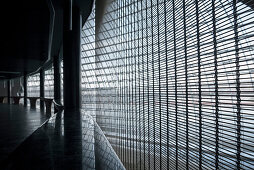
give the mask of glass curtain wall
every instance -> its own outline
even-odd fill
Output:
[[[40,95],[40,74],[38,73],[31,76],[28,76],[27,83],[27,96],[30,97],[39,97]]]
[[[44,88],[45,98],[54,98],[54,67],[52,66],[51,68],[45,71],[45,77]]]
[[[253,79],[254,73],[254,11],[244,2],[233,0],[149,0],[112,0],[97,3],[83,28],[82,37],[82,89],[83,109],[93,116],[127,169],[208,169],[212,167],[222,169],[251,169],[254,165],[254,83]]]
[[[45,70],[45,74],[44,89],[45,97],[48,98],[54,98],[54,68],[52,67],[48,68],[50,69]],[[39,97],[40,95],[40,73],[38,73],[28,77],[27,84],[28,93],[28,97]]]

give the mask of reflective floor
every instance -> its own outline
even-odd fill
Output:
[[[39,109],[35,110],[27,108],[23,107],[25,106],[18,105],[0,104],[0,164],[4,160],[29,136],[39,127],[43,124],[42,123],[46,121],[46,115],[42,113],[41,113]]]
[[[84,112],[62,112],[54,115],[50,118],[48,122],[38,129],[24,142],[20,145],[2,165],[2,169],[69,169],[82,169],[86,170],[101,169],[121,169],[125,169],[116,154],[99,127],[94,121],[90,115]]]

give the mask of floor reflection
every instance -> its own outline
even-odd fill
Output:
[[[5,163],[3,168],[6,169],[85,169],[83,170],[108,169],[125,169],[103,133],[99,127],[88,113],[82,112],[71,112],[73,113],[65,112],[67,113],[62,112],[54,115],[49,119],[49,121],[40,128],[32,135],[17,149],[13,153]]]
[[[34,110],[18,105],[0,104],[0,163],[4,161],[9,155],[12,152],[30,135],[39,127],[40,127],[42,123],[46,121],[47,119],[45,114],[40,112],[40,110]]]

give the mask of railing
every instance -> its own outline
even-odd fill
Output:
[[[56,111],[60,111],[63,110],[63,105],[62,105],[58,103],[53,99],[49,98],[35,97],[28,97],[26,98],[30,100],[30,107],[33,109],[37,108],[36,107],[36,103],[38,99],[39,99],[44,102],[44,103],[46,107],[46,114],[50,116],[51,114],[52,103],[53,103],[56,110]],[[21,98],[25,98],[22,96],[11,96],[10,98],[14,99],[13,100],[13,104],[14,104],[18,105],[20,101]],[[0,96],[0,103],[3,103],[4,99],[9,97],[5,96]]]

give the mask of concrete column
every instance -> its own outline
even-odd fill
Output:
[[[60,68],[61,70],[60,61],[60,56],[58,55],[59,56],[55,56],[54,59],[53,63],[54,65],[54,98],[57,103],[61,103],[61,72]]]
[[[7,80],[7,103],[10,104],[11,104],[11,80]]]
[[[82,132],[80,106],[81,108],[81,87],[80,89],[81,61],[80,51],[81,45],[81,26],[82,26],[80,10],[76,7],[72,7],[72,0],[65,0],[64,9],[64,22],[63,45],[63,50],[64,84],[64,134],[64,152],[65,156],[64,163],[66,169],[76,169],[74,170],[82,169]]]
[[[44,86],[45,77],[45,73],[44,69],[41,69],[40,72],[40,97],[43,98],[45,97]],[[40,109],[43,110],[44,110],[44,101],[40,100]]]
[[[27,107],[27,76],[25,73],[23,82],[24,90],[24,106]]]
[[[81,81],[80,82],[81,76],[81,35],[82,21],[82,17],[78,8],[73,7],[72,10],[72,25],[71,30],[69,29],[65,29],[63,35],[63,63],[64,69],[63,67],[64,77],[64,109],[67,110],[79,110],[81,106],[81,89],[80,85]],[[67,25],[69,24],[69,11],[65,12],[64,13],[64,24]]]

